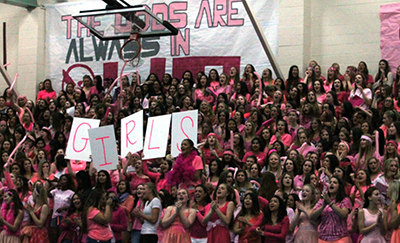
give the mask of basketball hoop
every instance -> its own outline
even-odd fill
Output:
[[[139,66],[141,59],[140,53],[141,53],[142,46],[140,40],[141,35],[138,33],[132,33],[130,36],[130,37],[123,45],[119,51],[119,58],[126,63],[128,63],[133,67],[131,68],[135,68]],[[138,48],[135,54],[132,58],[126,59],[124,57],[124,50],[126,46],[132,42],[136,42],[138,44]]]

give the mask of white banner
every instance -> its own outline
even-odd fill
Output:
[[[118,160],[118,155],[117,151],[115,135],[114,130],[114,125],[105,126],[91,129],[87,132],[89,133],[90,145],[92,151],[97,151],[92,155],[94,166],[97,170],[114,170],[117,168]]]
[[[88,134],[88,130],[90,129],[99,127],[100,121],[96,119],[74,118],[67,147],[65,159],[70,159],[87,161],[90,161],[90,157],[91,153],[90,143]]]
[[[190,70],[195,75],[200,71],[207,71],[212,67],[229,74],[230,67],[235,66],[243,73],[245,65],[251,63],[260,74],[264,68],[271,67],[242,3],[241,0],[142,0],[128,1],[131,5],[144,4],[156,15],[166,20],[180,30],[177,36],[171,36],[142,39],[142,59],[139,69],[143,81],[150,72],[156,73],[161,80],[164,73],[170,73],[174,77],[180,78],[185,70]],[[83,10],[104,9],[106,3],[100,1],[64,3],[46,6],[46,73],[53,82],[53,86],[56,90],[60,90],[62,85],[70,82],[79,84],[84,74],[100,75],[104,78],[116,79],[123,64],[119,59],[118,52],[125,40],[101,41],[90,34],[88,30],[71,17]],[[258,0],[248,0],[262,29],[265,34],[273,53],[277,55],[278,46],[279,0],[262,1]],[[126,71],[134,71],[128,64]],[[155,29],[158,25],[152,24],[151,28]],[[106,24],[99,22],[93,22],[97,25]]]
[[[181,152],[181,144],[184,139],[190,139],[194,142],[194,146],[197,147],[197,141],[198,119],[198,110],[192,110],[194,111],[178,112],[172,114],[172,121],[171,144],[171,155],[174,157],[178,156]]]
[[[139,151],[143,149],[143,110],[140,111],[125,118],[121,120],[121,146],[120,144],[121,152],[121,157],[125,157],[129,152],[133,153]]]
[[[153,117],[149,117],[147,124],[146,134],[145,139],[144,147],[143,151],[144,157],[143,159],[147,159],[160,158],[166,156],[166,151],[168,140],[169,131],[171,119],[171,114],[167,114],[169,115],[165,115]]]

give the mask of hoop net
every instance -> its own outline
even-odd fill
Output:
[[[132,33],[134,34],[131,34],[129,39],[125,42],[119,51],[119,56],[121,60],[125,62],[124,66],[129,63],[132,68],[137,68],[140,64],[141,58],[140,54],[142,48],[140,40],[139,40],[141,36],[137,33]],[[134,45],[132,44],[137,44],[137,48],[133,48],[135,52],[135,54],[131,57],[125,58],[125,56],[127,56],[131,55],[132,51],[130,50],[126,50],[128,45]]]

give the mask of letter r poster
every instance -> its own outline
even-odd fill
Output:
[[[263,69],[271,67],[241,0],[136,0],[127,2],[133,5],[143,4],[158,17],[168,21],[179,30],[178,36],[170,36],[146,38],[141,39],[142,46],[141,59],[138,69],[142,80],[146,79],[149,73],[155,73],[161,80],[164,73],[169,73],[174,77],[180,78],[185,70],[190,70],[194,75],[201,71],[207,72],[212,68],[217,69],[219,73],[228,73],[232,66],[238,68],[242,74],[245,66],[250,63],[254,65],[257,72],[261,74]],[[46,6],[46,72],[53,83],[53,87],[58,90],[70,83],[81,85],[83,75],[88,74],[92,76],[99,75],[105,78],[114,79],[118,76],[123,64],[118,55],[119,49],[126,40],[102,41],[95,37],[82,25],[71,17],[83,10],[105,9],[105,3],[100,0],[87,2],[70,2]],[[258,0],[248,0],[275,56],[278,49],[279,0],[262,1]],[[93,25],[106,25],[100,21],[93,20]],[[126,72],[132,72],[137,70],[127,65]],[[158,28],[155,24],[148,28]]]

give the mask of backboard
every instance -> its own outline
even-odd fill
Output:
[[[129,6],[125,7],[121,5],[117,9],[116,7],[97,10],[79,11],[81,12],[73,17],[91,31],[92,34],[102,40],[129,39],[132,34],[140,34],[141,37],[166,36],[173,35],[177,35],[178,30],[168,22],[159,18],[150,11],[147,7],[143,5]]]

